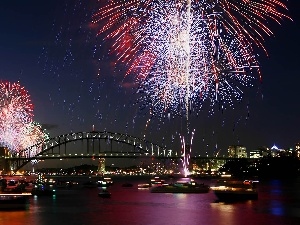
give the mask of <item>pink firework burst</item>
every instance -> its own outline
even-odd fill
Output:
[[[28,124],[32,122],[33,114],[33,105],[31,101],[30,96],[25,88],[21,86],[19,82],[12,83],[5,81],[0,83],[0,144],[6,146],[13,152],[20,150],[19,138],[23,137],[23,133],[24,129]]]
[[[27,125],[23,128],[22,137],[18,139],[20,140],[19,145],[19,149],[21,150],[25,149],[30,148],[30,155],[27,155],[27,157],[32,157],[36,155],[41,152],[43,144],[44,144],[45,140],[49,138],[49,134],[44,130],[40,124],[36,122],[32,122],[32,123],[25,124]],[[39,161],[35,160],[30,161],[33,164],[35,164]]]

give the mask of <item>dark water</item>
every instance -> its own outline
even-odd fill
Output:
[[[124,179],[114,179],[114,185],[108,189],[112,194],[111,199],[105,199],[98,197],[98,188],[88,188],[76,190],[68,190],[58,191],[56,196],[50,196],[31,197],[27,210],[11,211],[0,211],[0,225],[21,225],[25,224],[36,225],[94,225],[98,224],[117,225],[125,225],[129,224],[134,225],[142,224],[151,225],[194,225],[198,224],[227,225],[249,225],[262,224],[289,225],[300,224],[300,179],[285,181],[275,180],[259,182],[259,200],[231,203],[223,203],[217,202],[213,192],[202,194],[180,194],[150,193],[148,189],[138,191],[137,184],[147,182],[147,179]],[[135,185],[131,188],[124,188],[120,185],[129,181]],[[210,184],[212,180],[204,182]]]

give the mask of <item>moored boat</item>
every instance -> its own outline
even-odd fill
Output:
[[[19,209],[25,209],[29,203],[29,196],[31,196],[31,194],[29,193],[0,193],[0,210],[4,210]]]
[[[36,185],[33,189],[32,187],[31,193],[32,195],[39,196],[50,196],[55,195],[55,190],[51,189],[45,185],[41,184]]]
[[[254,200],[258,199],[258,192],[255,185],[256,181],[248,180],[222,180],[217,182],[216,186],[212,187],[211,188],[218,199],[220,201],[227,201],[225,202],[234,201]]]
[[[79,189],[81,187],[78,182],[74,181],[59,181],[57,182],[56,182],[55,186],[54,184],[55,189]]]
[[[113,180],[109,177],[104,177],[100,179],[97,181],[97,186],[100,187],[108,187],[112,185],[113,185]]]
[[[171,184],[160,186],[154,187],[150,189],[150,192],[153,193],[208,193],[210,189],[210,186],[205,184],[201,183],[200,184],[193,181],[191,182],[179,182]]]
[[[150,186],[153,187],[162,186],[167,185],[167,184],[164,179],[161,179],[161,178],[157,176],[153,178],[150,180]]]
[[[138,189],[149,189],[150,188],[150,184],[149,183],[145,183],[143,184],[138,184]]]

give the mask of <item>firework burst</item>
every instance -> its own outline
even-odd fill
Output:
[[[140,100],[148,105],[156,113],[161,113],[169,110],[175,113],[184,114],[188,117],[189,110],[201,108],[205,100],[209,100],[212,107],[216,102],[223,107],[228,104],[232,107],[235,101],[241,101],[243,93],[242,86],[253,86],[253,80],[260,76],[259,65],[257,57],[254,53],[253,46],[263,47],[263,36],[272,34],[271,30],[266,26],[266,20],[273,20],[279,23],[286,15],[281,10],[286,10],[286,6],[280,1],[268,0],[184,0],[135,0],[129,1],[113,0],[99,8],[99,12],[94,15],[94,23],[106,24],[99,29],[99,34],[107,34],[105,38],[114,40],[111,53],[116,54],[118,61],[124,63],[128,68],[126,75],[135,73],[140,87],[139,91],[144,94]]]
[[[30,96],[23,86],[21,86],[19,82],[15,83],[5,82],[0,82],[0,141],[1,145],[8,147],[11,153],[16,153],[24,149],[34,145],[42,142],[49,137],[38,123],[33,122],[33,105],[31,102]],[[35,155],[42,149],[38,146],[32,148],[31,156]]]
[[[30,96],[25,88],[21,86],[19,82],[15,83],[5,82],[0,82],[0,93],[1,121],[4,121],[5,119],[14,117],[19,121],[22,123],[27,123],[32,121],[33,113],[33,105],[31,102]]]
[[[24,128],[22,133],[23,137],[20,140],[20,150],[27,149],[25,148],[30,148],[30,155],[25,156],[27,157],[32,157],[36,155],[41,152],[44,141],[48,139],[49,138],[49,134],[45,132],[40,124],[36,122],[34,122],[27,124]],[[39,161],[35,160],[30,161],[33,164],[35,164]]]
[[[30,97],[27,91],[19,83],[1,82],[0,85],[0,143],[5,146],[6,146],[12,151],[18,151],[20,147],[19,140],[22,136],[23,129],[27,124],[32,122],[33,112],[33,105],[31,102]]]

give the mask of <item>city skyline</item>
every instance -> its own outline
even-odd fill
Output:
[[[97,7],[96,1],[88,3],[77,0],[71,3],[57,0],[49,2],[42,2],[35,0],[31,0],[27,3],[14,1],[1,1],[0,6],[1,26],[4,31],[0,37],[0,80],[6,80],[10,82],[20,82],[28,91],[34,105],[34,120],[43,125],[51,137],[73,132],[98,130],[125,133],[173,148],[180,148],[180,135],[184,135],[188,139],[191,134],[186,134],[184,118],[177,117],[167,113],[163,118],[153,117],[149,111],[142,109],[137,103],[136,90],[132,89],[133,80],[129,77],[124,77],[125,68],[121,65],[114,66],[114,56],[108,54],[109,41],[98,39],[90,17]],[[299,60],[299,46],[298,41],[300,37],[299,16],[299,2],[295,0],[286,2],[288,9],[288,14],[294,21],[283,20],[281,25],[269,23],[274,36],[265,37],[265,44],[268,56],[261,50],[257,51],[262,74],[262,81],[258,81],[251,89],[245,88],[242,102],[234,105],[235,109],[228,107],[224,110],[216,108],[212,115],[210,106],[204,106],[199,112],[192,112],[190,118],[191,129],[195,129],[192,151],[201,154],[209,152],[209,156],[219,149],[226,150],[231,145],[243,145],[250,150],[262,146],[272,147],[275,143],[280,148],[294,147],[300,140],[297,129],[300,125],[298,114],[300,107],[297,103],[297,85],[300,81],[299,70],[297,64]]]

